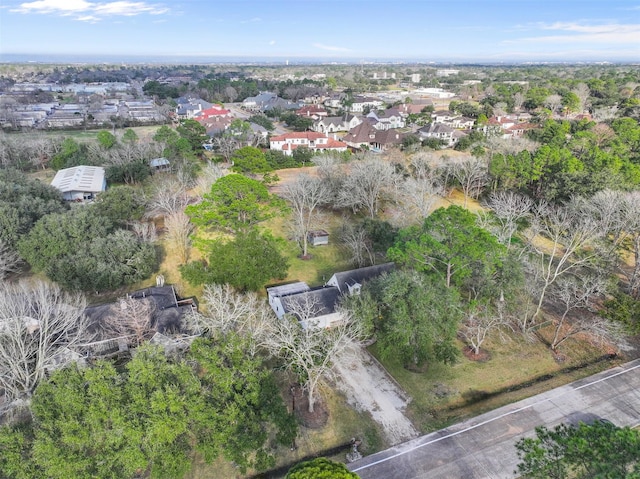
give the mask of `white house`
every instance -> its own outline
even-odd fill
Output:
[[[105,172],[104,168],[92,166],[83,166],[85,165],[59,170],[52,181],[51,185],[61,191],[64,199],[68,201],[74,201],[93,200],[99,192],[105,191],[106,187]]]
[[[305,131],[307,132],[299,132],[287,133],[270,138],[270,148],[273,150],[282,151],[286,156],[291,156],[296,148],[305,147],[316,152],[333,151],[342,152],[347,150],[347,144],[337,140],[319,132]]]

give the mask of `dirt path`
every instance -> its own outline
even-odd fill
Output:
[[[387,374],[369,355],[363,348],[353,345],[350,349],[335,365],[337,387],[347,396],[348,403],[360,410],[368,411],[374,420],[381,425],[386,435],[386,439],[391,446],[418,436],[418,432],[403,412],[409,402],[405,393],[391,380]]]

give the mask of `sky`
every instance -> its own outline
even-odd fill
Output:
[[[591,61],[640,62],[640,0],[247,0],[119,1],[105,0],[0,0],[0,61],[18,57],[56,60],[59,56],[157,57],[170,57],[206,61],[212,58],[286,59],[293,61],[304,59],[347,61],[522,62],[556,61],[573,62]]]

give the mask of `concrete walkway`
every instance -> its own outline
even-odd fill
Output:
[[[514,478],[518,460],[514,445],[522,437],[533,436],[535,427],[543,425],[552,427],[562,422],[574,423],[592,421],[598,418],[608,419],[616,425],[634,427],[640,424],[640,359],[595,375],[498,409],[442,430],[421,437],[367,457],[348,465],[349,469],[357,473],[363,479],[489,479]]]

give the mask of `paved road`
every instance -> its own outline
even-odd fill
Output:
[[[533,435],[535,427],[542,425],[549,427],[565,422],[591,421],[598,418],[605,418],[620,426],[637,426],[640,422],[640,360],[636,360],[604,372],[501,408],[461,423],[402,444],[352,463],[348,467],[363,479],[494,479],[513,478],[518,461],[514,445],[521,437]]]

